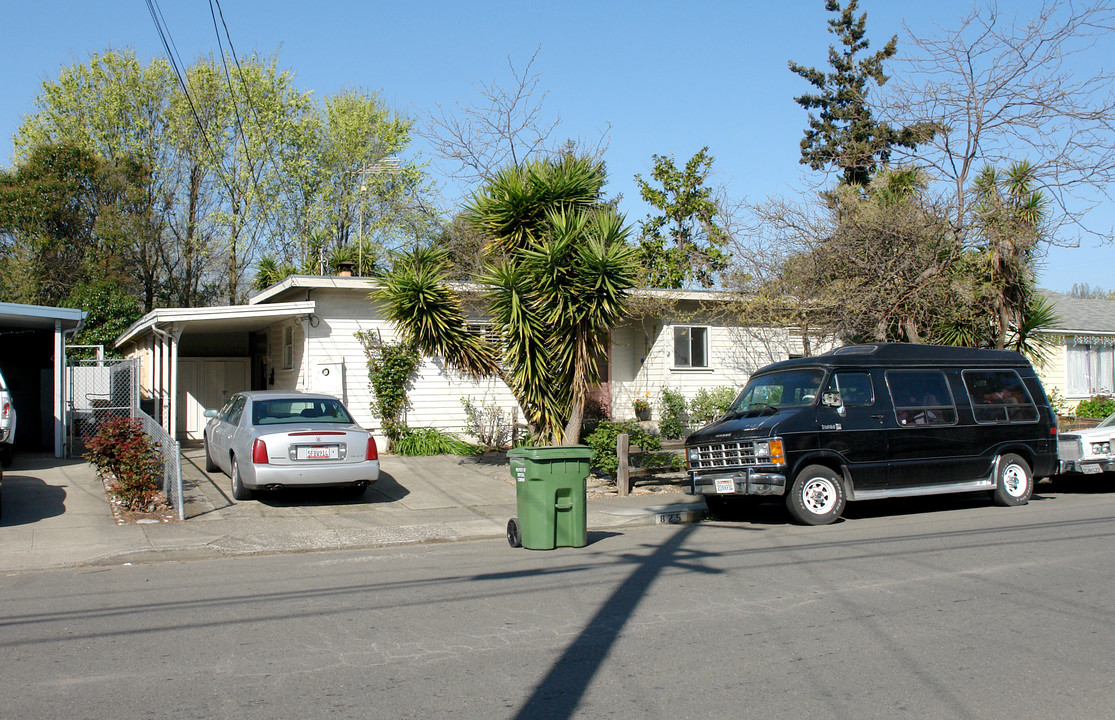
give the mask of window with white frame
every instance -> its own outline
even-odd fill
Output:
[[[1078,396],[1115,392],[1115,348],[1109,345],[1089,344],[1080,343],[1067,346],[1066,362],[1066,394]]]
[[[293,360],[294,330],[293,326],[285,326],[283,330],[282,357],[282,368],[288,370],[293,368]]]
[[[708,344],[709,328],[701,326],[675,326],[673,330],[674,338],[674,368],[709,368],[709,349]]]

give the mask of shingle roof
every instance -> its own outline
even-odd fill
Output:
[[[1040,290],[1037,292],[1051,302],[1058,318],[1051,329],[1057,333],[1078,334],[1115,333],[1115,300],[1081,299],[1046,290]]]

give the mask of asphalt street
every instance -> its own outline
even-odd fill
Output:
[[[588,548],[535,552],[511,549],[501,540],[21,572],[0,578],[0,666],[4,717],[407,718],[720,718],[733,717],[890,718],[1008,718],[1109,717],[1115,702],[1115,613],[1109,600],[1115,593],[1115,493],[1043,485],[1026,508],[998,508],[974,496],[853,505],[847,519],[825,527],[795,527],[775,505],[742,519],[592,532]]]

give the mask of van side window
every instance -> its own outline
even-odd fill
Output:
[[[914,370],[912,371],[886,371],[886,379],[894,407],[898,424],[904,426],[955,424],[957,420],[955,404],[944,373],[930,370]]]
[[[999,423],[1036,422],[1039,418],[1037,409],[1022,380],[1014,370],[965,370],[962,374],[966,388],[972,403],[974,417],[977,423]]]
[[[830,381],[825,392],[839,392],[842,404],[847,407],[866,407],[874,404],[873,388],[870,374],[859,372],[835,372]]]

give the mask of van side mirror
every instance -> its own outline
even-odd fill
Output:
[[[824,392],[822,395],[822,405],[826,407],[837,408],[841,407],[843,405],[841,395],[839,392]]]

